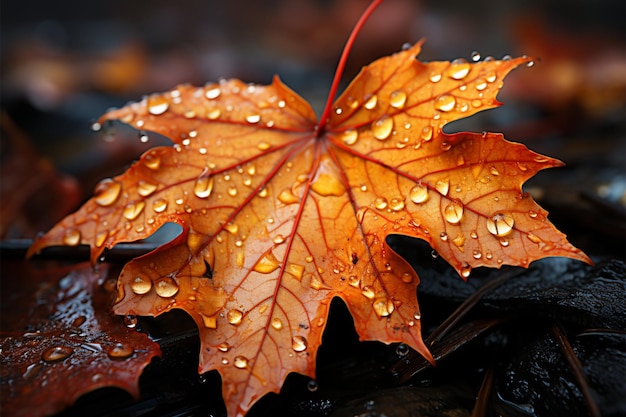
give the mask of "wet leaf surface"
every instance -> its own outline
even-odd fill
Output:
[[[85,263],[74,266],[62,266],[54,261],[42,264],[2,259],[2,337],[0,341],[2,373],[1,382],[3,414],[14,416],[36,416],[49,415],[62,410],[73,403],[83,394],[102,387],[117,387],[127,391],[135,397],[139,397],[138,380],[144,368],[156,356],[160,355],[159,346],[146,335],[127,327],[121,317],[110,315],[110,308],[115,296],[115,275],[110,275],[110,267],[105,264],[98,265],[97,271]]]

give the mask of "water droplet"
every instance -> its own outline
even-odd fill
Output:
[[[487,219],[487,228],[490,233],[496,236],[500,237],[505,236],[511,233],[514,225],[514,218],[509,214],[498,213],[493,216]]]
[[[476,259],[480,259],[482,257],[482,253],[478,250],[474,250],[472,254],[472,256]]]
[[[461,266],[460,273],[463,278],[465,278],[469,277],[472,268],[471,267],[468,263],[464,262],[463,262]]]
[[[322,173],[317,175],[314,181],[311,185],[311,189],[318,194],[322,196],[340,196],[344,194],[346,190],[341,180],[334,175],[331,175],[327,173]]]
[[[477,233],[475,232],[477,231],[471,231],[470,233],[470,237],[473,239],[477,239],[478,237]]]
[[[254,271],[265,274],[268,274],[280,267],[280,263],[273,253],[271,251],[264,254],[259,260],[254,267]]]
[[[444,208],[443,213],[444,217],[446,221],[452,224],[456,224],[460,222],[463,216],[464,209],[462,204],[458,202],[454,201],[449,204]]]
[[[427,187],[421,183],[417,183],[409,192],[409,197],[411,201],[417,204],[425,203],[428,199],[429,196]]]
[[[224,229],[226,230],[233,235],[235,235],[238,233],[239,229],[237,224],[235,223],[230,222],[224,225]]]
[[[153,202],[153,210],[158,213],[160,213],[166,210],[168,204],[167,200],[163,199],[158,199]]]
[[[435,83],[439,82],[442,78],[442,74],[440,73],[432,73],[429,78],[431,82]]]
[[[211,194],[213,189],[214,183],[214,179],[212,175],[201,175],[196,181],[194,187],[194,194],[199,198],[208,198]]]
[[[366,109],[371,110],[375,108],[376,107],[378,98],[377,95],[371,95],[364,98],[365,101],[364,106]]]
[[[456,104],[456,100],[454,96],[445,94],[444,95],[438,96],[435,101],[434,105],[436,109],[442,111],[447,112],[453,110]]]
[[[534,66],[535,62],[534,60],[531,60],[527,62],[526,65],[527,67],[531,67]]]
[[[235,309],[232,309],[227,312],[226,317],[227,320],[229,324],[233,325],[237,325],[241,324],[243,317],[243,312],[239,310]]]
[[[216,347],[222,352],[226,352],[230,350],[230,345],[226,342],[222,342]]]
[[[46,362],[55,362],[63,360],[67,358],[74,353],[73,348],[65,346],[55,346],[45,350],[42,354],[42,359]]]
[[[385,140],[391,135],[393,128],[393,118],[385,114],[372,123],[371,127],[372,133],[375,138],[379,140]]]
[[[283,328],[283,324],[280,318],[276,317],[273,317],[271,321],[271,325],[274,329],[279,330],[280,330]]]
[[[115,359],[124,359],[128,358],[133,355],[134,349],[130,346],[126,344],[121,343],[117,343],[112,346],[107,350],[107,354],[110,358]]]
[[[178,285],[171,277],[165,277],[156,282],[155,286],[155,290],[157,294],[161,297],[166,298],[172,297],[178,293],[179,289]]]
[[[138,201],[136,202],[131,202],[125,206],[122,213],[123,217],[129,220],[133,220],[137,218],[143,211],[145,206],[145,201]]]
[[[285,267],[285,272],[289,273],[291,275],[299,281],[301,280],[305,269],[306,268],[302,265],[291,263],[290,263]]]
[[[398,109],[402,109],[406,103],[407,95],[404,91],[400,90],[395,90],[397,91],[392,92],[390,96],[390,105],[395,108]]]
[[[315,392],[317,391],[319,387],[317,382],[314,380],[309,380],[307,384],[307,389],[311,392]]]
[[[404,272],[401,276],[401,280],[405,283],[411,283],[413,280],[413,276],[412,274],[408,272]]]
[[[392,300],[385,298],[378,298],[373,302],[372,306],[375,312],[378,316],[380,318],[389,316],[394,310],[394,305]]]
[[[462,234],[458,234],[453,240],[452,238],[452,243],[457,247],[463,252],[464,250],[464,244],[466,239],[464,235]]]
[[[388,205],[386,198],[382,197],[377,197],[374,201],[374,205],[377,209],[381,210],[385,209]]]
[[[437,259],[439,256],[438,252],[436,250],[432,250],[431,252],[431,256],[433,259]]]
[[[234,362],[233,363],[236,368],[240,369],[244,369],[248,367],[248,359],[245,357],[241,355],[239,355],[234,358]]]
[[[101,181],[97,185],[94,190],[94,199],[97,204],[101,206],[109,206],[115,203],[120,195],[121,194],[122,184],[116,181],[109,178]]]
[[[348,145],[352,145],[356,143],[358,139],[358,132],[356,129],[352,128],[347,128],[342,134],[342,140],[344,144]]]
[[[348,277],[348,284],[353,287],[358,288],[360,287],[360,280],[358,276],[354,275]]]
[[[138,135],[140,143],[146,143],[149,141],[149,137],[147,133],[143,131],[139,131]]]
[[[397,345],[396,349],[396,353],[399,357],[403,357],[407,355],[408,354],[410,350],[409,346],[403,343],[401,343]]]
[[[138,322],[137,316],[133,314],[126,314],[123,319],[124,323],[127,328],[131,329],[135,328]]]
[[[297,335],[292,338],[292,349],[297,352],[301,352],[307,349],[308,345],[306,338],[302,336]]]
[[[443,196],[447,196],[447,195],[449,191],[449,181],[450,180],[446,179],[445,180],[441,180],[437,181],[435,185],[435,189]]]
[[[297,203],[299,202],[299,198],[289,189],[283,189],[278,196],[278,200],[284,204],[292,204]]]
[[[476,84],[475,86],[476,90],[481,91],[485,90],[487,86],[487,83],[482,79],[478,79],[477,81],[476,79]]]
[[[81,232],[77,229],[70,229],[65,232],[63,239],[63,244],[69,246],[78,246],[81,240]]]
[[[156,170],[160,167],[161,161],[160,157],[157,155],[153,153],[148,153],[143,158],[145,166],[152,170]]]
[[[542,242],[542,239],[530,232],[527,235],[527,237],[531,242],[536,243],[538,244]]]
[[[525,172],[528,170],[528,165],[524,163],[521,162],[517,162],[517,165],[520,170],[520,171]]]
[[[134,293],[140,295],[148,293],[152,287],[152,282],[149,278],[142,276],[136,276],[131,283],[131,288]]]
[[[217,315],[215,315],[209,316],[202,313],[200,313],[203,323],[204,327],[207,328],[212,329],[216,329],[217,327]]]
[[[273,242],[278,245],[284,243],[286,239],[285,238],[282,234],[278,234],[273,238]]]
[[[476,62],[480,61],[481,57],[480,53],[476,51],[473,51],[470,56],[471,56],[472,61]]]
[[[216,86],[206,90],[205,95],[206,98],[210,100],[211,100],[215,99],[221,95],[221,89],[218,87]]]
[[[247,115],[245,119],[248,123],[252,124],[256,124],[257,123],[261,120],[261,116],[258,114],[249,114],[251,115]]]
[[[137,190],[138,194],[144,197],[146,197],[150,195],[156,191],[157,187],[157,185],[151,183],[143,180],[140,180],[137,185]]]
[[[510,243],[507,238],[501,238],[500,241],[501,246],[506,247],[508,247]]]
[[[372,287],[368,286],[364,286],[362,290],[362,294],[367,298],[369,299],[373,299],[375,297],[375,293]]]
[[[450,66],[447,71],[447,75],[452,78],[458,80],[465,78],[469,72],[471,67],[469,63],[463,58],[453,60]]]
[[[448,236],[446,232],[441,232],[440,234],[440,238],[442,241],[446,241],[448,240]]]
[[[160,115],[164,113],[168,110],[169,106],[169,102],[164,97],[160,96],[153,96],[148,99],[148,112],[153,115]]]
[[[421,131],[420,136],[424,141],[429,141],[432,139],[433,135],[433,131],[432,127],[428,126],[424,126]]]
[[[500,174],[496,167],[495,166],[491,166],[493,167],[490,167],[490,173],[494,176],[498,176]]]
[[[482,106],[482,101],[478,99],[473,99],[471,103],[473,108],[478,108]]]
[[[485,79],[486,79],[487,82],[492,83],[496,81],[497,77],[495,72],[491,72],[487,74]]]
[[[405,206],[404,198],[402,197],[393,197],[389,202],[389,208],[393,211],[401,211]]]
[[[238,191],[236,187],[234,186],[232,186],[228,188],[228,195],[232,197],[235,197],[237,195]]]

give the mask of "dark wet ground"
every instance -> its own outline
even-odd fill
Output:
[[[500,131],[510,140],[522,141],[532,149],[563,160],[567,166],[542,172],[525,186],[550,213],[550,220],[597,263],[594,268],[563,259],[543,260],[484,296],[433,348],[442,359],[436,369],[427,369],[405,346],[359,343],[346,307],[335,301],[319,355],[317,382],[298,375],[289,376],[280,396],[270,395],[255,405],[249,416],[470,416],[482,391],[488,415],[539,416],[584,416],[594,412],[593,403],[604,416],[626,415],[625,282],[626,226],[625,72],[624,5],[619,2],[570,2],[565,9],[559,2],[424,2],[389,0],[362,35],[348,68],[347,79],[372,59],[398,50],[402,43],[428,37],[422,59],[453,59],[478,50],[485,55],[526,54],[542,58],[534,68],[518,70],[508,78],[500,98],[507,105],[448,128]],[[2,4],[1,108],[51,166],[76,181],[50,195],[40,190],[46,182],[39,176],[32,188],[45,199],[27,199],[21,216],[3,231],[2,260],[19,256],[24,246],[8,249],[14,238],[29,238],[58,220],[41,215],[58,196],[79,201],[88,197],[99,179],[119,173],[143,151],[161,140],[153,135],[147,145],[136,138],[138,133],[118,125],[114,136],[91,133],[89,123],[108,108],[185,81],[199,84],[222,77],[237,77],[247,81],[267,83],[275,73],[320,109],[343,41],[364,5],[362,1],[236,2],[209,3],[186,0],[175,2],[78,2],[29,4],[10,0]],[[139,326],[159,341],[165,356],[148,367],[141,379],[142,400],[135,402],[121,389],[103,389],[87,395],[62,415],[223,416],[219,377],[214,373],[197,377],[198,342],[193,323],[183,314],[169,314],[157,320],[140,319]],[[427,336],[480,286],[501,276],[501,271],[475,271],[465,284],[422,243],[398,239],[391,243],[414,264],[422,280],[418,293]],[[6,167],[15,148],[3,123],[1,158]],[[107,261],[119,263],[137,254],[127,247],[108,254]],[[567,358],[569,344],[585,375],[581,384]],[[7,208],[16,199],[2,190],[0,205]],[[73,260],[66,251],[49,252],[52,259]],[[9,184],[18,171],[3,171],[2,183]],[[60,217],[64,204],[54,204]]]

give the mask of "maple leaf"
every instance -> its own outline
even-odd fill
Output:
[[[531,261],[549,256],[564,256],[589,262],[547,219],[547,215],[520,186],[541,169],[562,165],[560,161],[540,155],[495,133],[443,133],[444,124],[499,105],[495,98],[507,73],[530,58],[472,62],[463,61],[422,63],[416,59],[422,42],[390,56],[381,58],[363,69],[334,104],[330,105],[349,47],[344,51],[326,108],[318,122],[310,105],[276,78],[267,86],[249,84],[233,79],[198,87],[183,85],[105,114],[99,122],[118,119],[137,128],[161,133],[174,141],[174,147],[158,147],[147,152],[121,176],[101,181],[92,199],[33,244],[30,255],[52,244],[90,244],[92,261],[116,243],[147,238],[166,222],[180,223],[184,232],[153,252],[128,262],[119,277],[116,314],[158,315],[177,307],[189,313],[199,327],[201,343],[199,372],[217,370],[222,376],[224,397],[229,415],[244,414],[264,393],[277,392],[290,371],[312,376],[331,300],[339,296],[349,307],[360,339],[405,343],[433,361],[422,339],[416,288],[420,281],[407,262],[393,252],[384,239],[393,232],[424,239],[465,278],[477,266],[528,265]],[[347,45],[378,2],[374,2],[358,23]]]

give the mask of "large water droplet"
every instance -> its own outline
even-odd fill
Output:
[[[381,140],[385,140],[391,135],[393,128],[393,118],[385,114],[371,124],[372,133],[376,139]]]
[[[369,299],[373,299],[375,296],[375,292],[373,288],[369,286],[364,286],[361,293],[367,298]]]
[[[445,94],[444,95],[438,96],[435,100],[434,106],[438,110],[446,112],[453,110],[456,104],[456,100],[454,96]]]
[[[157,294],[161,297],[166,298],[172,297],[178,293],[179,287],[176,282],[171,277],[165,277],[156,282],[155,286],[155,290]]]
[[[114,180],[110,179],[104,179],[98,183],[94,190],[94,199],[97,204],[101,206],[109,206],[115,203],[120,195],[121,194],[122,184]]]
[[[145,166],[152,170],[156,170],[160,167],[161,161],[160,157],[157,155],[153,153],[147,153],[144,158],[144,162]]]
[[[271,319],[271,325],[274,329],[279,330],[280,330],[283,328],[283,324],[280,318],[276,317],[275,317]]]
[[[340,196],[344,194],[346,190],[343,184],[340,179],[333,175],[326,173],[322,173],[317,175],[314,181],[311,185],[311,189],[318,194],[322,196]]]
[[[137,190],[138,194],[144,197],[146,197],[150,195],[156,191],[157,187],[157,185],[151,183],[143,180],[140,180],[137,185]]]
[[[348,128],[350,129],[347,129],[342,133],[341,138],[344,144],[348,145],[352,145],[356,143],[358,139],[358,132],[357,130],[353,128]]]
[[[204,175],[199,177],[196,181],[194,185],[194,194],[199,198],[208,198],[211,194],[213,190],[214,183],[214,179],[212,175]]]
[[[252,124],[256,124],[257,123],[261,120],[261,116],[258,114],[249,114],[251,115],[247,115],[245,119],[248,123]]]
[[[487,228],[490,233],[496,236],[500,237],[505,236],[511,233],[514,225],[514,218],[510,214],[498,213],[493,216],[487,219]]]
[[[417,183],[409,192],[409,197],[411,201],[417,204],[423,203],[427,201],[429,196],[427,187],[421,183]]]
[[[206,90],[205,95],[206,98],[210,100],[211,100],[215,99],[221,95],[221,89],[218,87],[216,86]]]
[[[460,222],[462,218],[464,209],[462,204],[458,202],[454,201],[447,205],[444,209],[443,214],[446,221],[452,224],[455,224]]]
[[[429,78],[431,82],[436,83],[437,83],[441,80],[442,76],[441,73],[435,72],[433,72],[430,76]]]
[[[107,350],[107,354],[110,358],[115,359],[126,359],[133,355],[134,349],[129,345],[122,343],[117,343],[112,346]]]
[[[404,198],[402,197],[393,197],[389,202],[389,208],[393,211],[401,211],[405,206]]]
[[[134,293],[140,295],[148,293],[152,287],[152,282],[149,278],[142,276],[136,276],[131,283],[131,288]]]
[[[304,273],[305,268],[304,266],[299,264],[290,263],[285,267],[285,272],[289,273],[291,275],[299,281],[301,280]]]
[[[372,304],[374,311],[380,318],[389,316],[394,310],[394,305],[392,300],[385,298],[378,298]]]
[[[153,210],[158,213],[160,213],[166,210],[168,205],[168,204],[167,200],[163,199],[158,199],[153,202]]]
[[[268,274],[280,267],[280,263],[273,253],[271,251],[264,254],[259,260],[254,267],[254,271],[265,274]]]
[[[233,363],[236,368],[240,369],[244,369],[248,367],[248,359],[245,357],[241,355],[239,355],[234,358],[234,362]]]
[[[308,345],[306,338],[302,336],[297,335],[292,338],[292,349],[297,352],[301,352],[307,349]]]
[[[226,230],[233,235],[235,235],[238,233],[239,229],[238,225],[235,223],[230,222],[224,225],[224,229]]]
[[[46,362],[55,362],[63,360],[67,358],[74,353],[73,348],[66,346],[55,346],[45,350],[42,354],[42,359]]]
[[[374,201],[374,207],[380,210],[387,208],[388,204],[386,198],[382,197],[377,197]]]
[[[441,180],[437,181],[435,185],[435,189],[443,196],[447,196],[447,195],[449,191],[449,181],[450,180],[446,179],[445,180]]]
[[[461,266],[460,273],[463,278],[468,278],[471,272],[471,267],[467,262],[463,262]]]
[[[375,108],[377,104],[378,99],[377,95],[372,95],[370,96],[365,98],[365,100],[364,107],[369,110],[371,110]]]
[[[402,109],[404,106],[406,102],[407,96],[405,92],[401,90],[397,90],[393,92],[392,92],[390,96],[390,105],[395,108],[398,109]]]
[[[284,204],[292,204],[297,203],[299,202],[299,198],[289,189],[285,189],[280,192],[278,196],[278,200]]]
[[[143,211],[145,206],[145,201],[138,201],[136,202],[131,202],[125,206],[122,213],[123,217],[129,220],[133,220],[137,218]]]
[[[77,229],[70,229],[65,232],[63,239],[63,244],[69,246],[76,246],[80,243],[81,239],[81,232]]]
[[[460,58],[454,60],[451,64],[447,71],[447,75],[452,78],[458,80],[465,78],[468,74],[472,66],[464,59]]]
[[[148,99],[148,112],[153,115],[160,115],[164,113],[168,110],[169,106],[169,101],[161,96],[155,96]]]
[[[232,309],[227,312],[226,317],[227,320],[229,324],[233,325],[237,325],[241,324],[243,317],[243,312],[239,310],[235,309]]]

